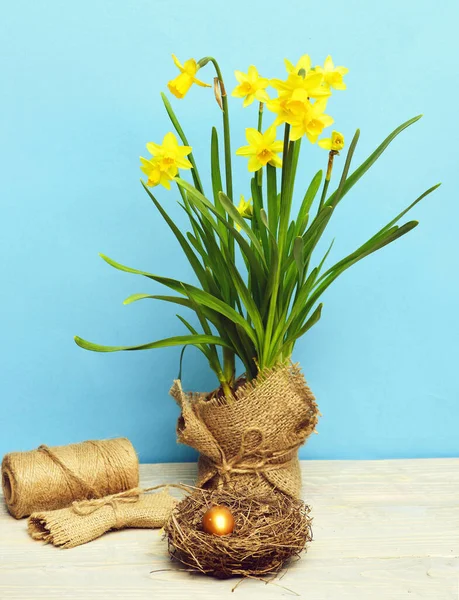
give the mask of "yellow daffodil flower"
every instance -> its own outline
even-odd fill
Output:
[[[240,215],[244,218],[249,219],[253,218],[253,209],[252,198],[250,198],[246,201],[244,196],[242,195],[241,194],[239,204],[237,207],[237,209]]]
[[[164,136],[162,146],[149,141],[146,146],[148,151],[156,158],[160,161],[162,169],[170,171],[172,175],[176,175],[178,171],[178,168],[187,169],[192,169],[192,164],[186,157],[193,149],[189,146],[180,146],[175,135],[171,131]]]
[[[334,66],[334,64],[331,56],[329,55],[326,59],[323,67],[319,66],[315,67],[315,71],[321,74],[323,78],[323,84],[327,87],[331,87],[338,90],[346,90],[346,85],[343,80],[343,76],[348,73],[348,69],[342,66]]]
[[[152,187],[160,184],[170,190],[170,182],[177,174],[179,168],[184,169],[188,169],[192,168],[192,164],[186,157],[193,149],[189,146],[180,146],[174,134],[170,132],[164,136],[162,145],[156,144],[152,142],[147,143],[146,147],[152,155],[151,159],[140,158],[141,162],[141,169],[147,176],[147,185]]]
[[[281,93],[291,93],[297,89],[302,89],[308,92],[309,97],[327,97],[331,95],[331,92],[326,88],[320,85],[323,79],[323,74],[312,71],[303,76],[293,72],[289,73],[286,80],[272,79],[270,83],[272,87],[273,87]]]
[[[154,158],[150,160],[140,157],[141,164],[141,168],[142,172],[146,174],[147,178],[146,185],[149,187],[154,187],[160,184],[166,188],[166,189],[170,189],[170,183],[173,179],[173,176],[167,171],[161,169],[160,162]]]
[[[270,100],[266,105],[268,109],[272,112],[276,114],[276,118],[273,125],[277,126],[287,121],[293,117],[293,116],[289,107],[290,94],[281,94],[278,98]]]
[[[311,70],[311,61],[310,56],[306,54],[301,56],[295,67],[288,59],[283,59],[288,73],[292,73],[299,74],[300,70],[304,71],[305,75]]]
[[[173,95],[180,99],[184,97],[192,85],[195,84],[202,87],[211,87],[211,86],[196,78],[196,74],[199,68],[195,60],[191,58],[182,65],[174,54],[172,56],[174,63],[180,71],[180,74],[172,80],[168,82],[168,88]]]
[[[344,136],[340,132],[336,131],[332,131],[331,137],[322,139],[317,142],[319,146],[324,149],[333,151],[338,152],[344,148]]]
[[[315,143],[325,127],[330,126],[334,121],[332,117],[324,114],[326,106],[326,100],[318,100],[313,104],[309,103],[309,105],[305,111],[295,120],[291,122],[290,140],[294,141],[299,139],[305,134],[311,143]]]
[[[269,96],[265,90],[269,84],[269,80],[260,76],[255,66],[250,66],[247,74],[240,71],[235,71],[235,77],[239,83],[232,93],[232,96],[240,98],[244,98],[243,106],[247,107],[256,99],[260,102],[265,102],[269,101]]]
[[[312,106],[309,94],[306,90],[299,88],[300,89],[295,89],[291,92],[285,92],[280,94],[278,98],[267,103],[268,109],[277,114],[277,116],[274,123],[276,126],[282,123],[294,124],[296,121],[300,120],[303,115],[310,112]],[[323,101],[324,108],[326,104],[326,98]]]
[[[246,128],[246,137],[249,145],[239,148],[236,152],[237,155],[249,157],[248,168],[249,172],[254,172],[269,164],[275,167],[282,167],[282,161],[277,154],[282,151],[283,145],[282,141],[276,140],[276,128],[273,124],[263,134],[253,128]]]
[[[239,205],[237,207],[239,214],[244,218],[249,220],[253,218],[253,209],[252,198],[250,198],[246,201],[244,196],[241,193]],[[236,223],[236,228],[239,232],[241,230],[241,226]]]

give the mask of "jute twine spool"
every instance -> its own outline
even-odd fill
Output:
[[[26,452],[15,452],[5,455],[2,462],[2,484],[4,496],[9,512],[17,519],[27,516],[37,511],[47,511],[59,509],[69,506],[76,500],[94,499],[122,492],[138,486],[139,480],[138,458],[130,441],[126,437],[107,440],[89,441],[76,444],[54,447],[40,446],[38,449]]]

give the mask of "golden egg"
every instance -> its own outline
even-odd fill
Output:
[[[226,506],[216,505],[207,510],[202,519],[202,525],[205,532],[220,536],[227,535],[233,532],[234,528],[234,519],[230,510]]]

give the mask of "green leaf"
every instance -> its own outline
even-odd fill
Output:
[[[276,167],[268,164],[267,167],[267,187],[268,209],[268,217],[269,227],[274,236],[276,235],[277,231],[279,215],[277,196],[277,174]]]
[[[336,269],[338,269],[344,264],[356,257],[365,252],[385,236],[391,237],[394,232],[400,229],[393,227],[396,223],[425,197],[437,189],[442,184],[437,184],[427,190],[422,194],[413,202],[373,236],[364,244],[355,251],[334,265],[327,271],[322,276],[319,280],[319,282],[324,279],[327,275]]]
[[[296,263],[300,279],[301,279],[303,273],[304,265],[303,255],[304,249],[304,243],[303,238],[300,236],[295,238],[293,246],[293,253],[294,259]]]
[[[334,197],[331,205],[334,209],[342,197],[344,188],[346,183],[351,163],[355,150],[357,144],[360,136],[360,131],[361,130],[357,129],[352,140],[347,153],[346,158],[338,188],[334,194],[330,198]],[[328,200],[326,205],[329,205]]]
[[[185,146],[190,146],[190,145],[176,116],[168,99],[165,94],[161,92],[161,97],[169,117],[177,133]],[[192,153],[187,156],[193,166],[191,172],[195,186],[201,192],[203,192],[203,187],[199,175],[194,157]]]
[[[269,250],[268,237],[266,229],[266,225],[264,225],[259,211],[263,210],[263,200],[260,192],[260,188],[257,183],[256,176],[251,178],[251,187],[253,206],[253,216],[252,225],[257,232],[259,233],[264,253],[265,261],[269,261]]]
[[[283,352],[285,348],[286,348],[300,337],[301,337],[310,329],[320,320],[323,305],[322,303],[317,306],[315,310],[311,316],[302,327],[293,334],[286,339],[282,347],[281,351]]]
[[[342,199],[355,184],[369,169],[376,161],[390,144],[402,131],[416,122],[423,116],[419,115],[407,121],[394,130],[362,164],[348,177],[341,191],[341,195],[340,199]],[[326,203],[326,205],[335,205],[335,201],[337,192],[334,192],[329,198]]]
[[[411,221],[399,227],[395,228],[387,232],[386,236],[381,239],[376,239],[373,245],[369,247],[365,245],[341,261],[324,274],[327,277],[322,277],[317,283],[316,287],[308,301],[308,307],[312,306],[327,288],[346,270],[351,266],[364,258],[401,237],[413,229],[418,225],[418,221]]]
[[[154,349],[175,346],[188,345],[211,344],[219,345],[225,347],[231,348],[231,346],[221,338],[216,336],[202,335],[188,335],[186,336],[177,336],[168,338],[145,344],[134,346],[108,346],[96,344],[75,336],[74,339],[77,345],[87,350],[98,352],[107,352],[128,351]]]
[[[214,214],[217,219],[228,231],[231,238],[236,240],[247,259],[259,285],[262,287],[266,278],[265,273],[266,263],[261,246],[258,244],[259,255],[262,260],[259,260],[247,242],[234,226],[218,213],[215,207],[202,195],[190,186],[192,191],[188,192],[196,208],[207,221],[216,233],[221,237],[220,231],[215,221],[209,213]],[[250,231],[251,235],[257,239],[245,223],[244,219],[240,217],[244,223],[245,227]],[[221,197],[227,198],[224,194],[220,194]],[[220,251],[217,249],[214,251],[218,254]]]
[[[263,250],[258,239],[255,235],[251,229],[247,224],[246,220],[240,215],[237,209],[233,204],[229,198],[222,191],[219,195],[222,204],[228,214],[241,228],[247,235],[257,250],[259,252],[260,256],[264,258]]]
[[[199,280],[202,286],[206,289],[208,280],[205,270],[196,256],[180,230],[162,207],[161,205],[150,191],[142,180],[141,181],[142,185],[160,213],[173,232],[177,239]]]
[[[214,126],[212,129],[211,142],[211,173],[213,193],[216,207],[222,215],[224,212],[219,201],[218,196],[219,192],[223,191],[223,187],[221,175],[219,155],[218,138],[217,130]]]
[[[155,299],[158,297],[147,294],[137,293],[139,294],[133,294],[131,295],[123,301],[123,305],[128,305],[137,301],[144,299]]]
[[[156,275],[128,267],[117,263],[104,255],[99,254],[105,261],[116,269],[129,273],[141,275],[158,282],[168,287],[181,294],[184,294],[183,286],[185,286],[188,292],[193,294],[193,298],[198,302],[208,307],[225,316],[236,325],[240,326],[247,334],[254,344],[258,342],[253,330],[247,322],[241,315],[225,302],[205,291],[177,280]]]

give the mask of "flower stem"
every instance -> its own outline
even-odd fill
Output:
[[[281,205],[279,211],[278,262],[274,277],[274,281],[265,331],[264,346],[263,345],[262,361],[260,361],[260,368],[271,366],[270,362],[271,346],[271,340],[275,318],[277,310],[277,302],[280,282],[280,278],[283,266],[283,254],[286,241],[288,222],[288,211],[287,207],[288,203],[289,177],[291,170],[290,166],[292,154],[291,147],[289,139],[290,135],[290,125],[286,123],[284,133],[283,159],[281,183]],[[276,361],[276,357],[272,361],[273,365]]]
[[[222,104],[224,138],[225,164],[226,192],[227,196],[233,201],[232,176],[230,132],[229,121],[229,114],[228,101],[221,71],[218,63],[214,57],[207,57],[199,61],[200,64],[204,64],[207,62],[212,62],[216,72],[220,87]]]
[[[212,63],[215,69],[221,94],[221,102],[223,121],[225,168],[226,194],[231,201],[233,201],[232,170],[231,157],[231,142],[230,137],[229,114],[228,100],[221,71],[218,62],[214,57],[209,56],[201,59],[198,63],[200,67],[205,66],[208,62]],[[231,389],[228,382],[233,383],[235,376],[235,351],[223,349],[223,369],[227,382],[222,386],[227,398],[232,398]],[[228,249],[231,257],[234,261],[235,255],[234,237],[228,235]],[[228,216],[228,224],[233,225],[233,220]],[[234,296],[231,300],[231,305],[234,306],[235,302]]]
[[[258,119],[258,126],[257,128],[260,133],[262,129],[263,112],[264,106],[263,102],[260,102],[259,104]]]
[[[334,150],[330,150],[329,155],[326,175],[323,188],[321,197],[318,209],[318,214],[323,206],[325,201],[327,192],[331,177],[333,165],[334,156],[338,154],[338,152]]]

